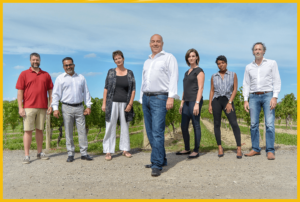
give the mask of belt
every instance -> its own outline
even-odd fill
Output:
[[[150,96],[163,95],[168,95],[168,92],[144,92],[143,94],[147,95],[145,96]]]
[[[82,104],[83,103],[71,104],[62,102],[62,104],[63,104],[75,107],[77,106],[81,106]]]
[[[250,94],[257,94],[257,95],[261,94],[265,94],[273,91],[264,91],[262,92],[254,92]]]

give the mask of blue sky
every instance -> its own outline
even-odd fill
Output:
[[[56,78],[60,73],[64,72],[61,60],[68,55],[74,59],[76,72],[85,75],[91,96],[102,98],[106,75],[108,70],[116,66],[112,59],[112,51],[121,50],[125,57],[125,67],[133,71],[136,79],[137,92],[135,100],[139,99],[143,64],[151,52],[149,45],[150,36],[157,33],[163,36],[164,44],[164,50],[173,54],[177,59],[179,66],[178,94],[182,98],[183,76],[188,69],[184,59],[186,51],[191,48],[197,49],[200,55],[200,62],[199,66],[203,68],[206,76],[203,95],[204,99],[209,99],[210,81],[212,74],[218,71],[215,60],[218,55],[226,55],[228,62],[228,69],[237,73],[239,88],[242,84],[245,66],[255,59],[250,48],[254,43],[259,41],[264,42],[267,48],[265,58],[276,60],[279,68],[282,84],[279,100],[283,98],[285,94],[294,93],[297,98],[297,4],[291,4],[153,4],[101,4],[97,3],[83,4],[30,4],[3,4],[3,100],[9,100],[16,99],[18,93],[15,87],[19,74],[30,67],[29,56],[31,52],[38,52],[41,56],[41,68],[51,74],[54,83]]]

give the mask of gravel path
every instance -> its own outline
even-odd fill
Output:
[[[198,159],[187,160],[185,156],[177,156],[173,153],[167,153],[168,166],[164,167],[160,177],[150,177],[151,169],[147,169],[143,166],[149,163],[150,153],[137,150],[132,151],[133,157],[129,159],[119,154],[113,156],[113,161],[105,161],[104,155],[94,156],[94,161],[89,162],[80,160],[80,154],[76,153],[76,160],[72,163],[66,163],[67,153],[55,153],[47,154],[51,157],[49,161],[35,159],[36,151],[30,151],[32,164],[22,165],[23,151],[3,151],[3,199],[11,199],[62,198],[106,198],[154,198],[158,199],[165,198],[175,199],[184,198],[207,198],[211,199],[230,198],[247,198],[251,199],[270,198],[281,198],[297,199],[297,150],[295,146],[276,150],[276,161],[267,161],[264,150],[260,156],[250,157],[244,157],[240,160],[236,159],[236,153],[226,150],[223,158],[217,158],[217,152],[202,153]]]

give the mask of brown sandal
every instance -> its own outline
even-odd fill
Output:
[[[113,159],[112,158],[111,154],[106,154],[105,159],[105,160],[109,161]]]
[[[133,156],[128,152],[126,151],[122,153],[122,155],[128,158],[131,158]]]

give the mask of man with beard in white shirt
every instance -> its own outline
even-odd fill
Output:
[[[142,78],[142,84],[140,94],[140,102],[142,105],[146,130],[149,141],[152,148],[151,157],[151,164],[144,167],[148,168],[152,168],[151,176],[159,176],[163,166],[167,165],[166,153],[164,145],[165,117],[168,110],[173,108],[174,99],[179,97],[177,94],[178,72],[178,66],[176,58],[173,55],[162,50],[163,46],[163,39],[160,35],[156,34],[150,38],[150,47],[152,52],[144,64]]]
[[[83,75],[75,73],[74,69],[75,65],[71,57],[67,57],[62,60],[65,72],[57,77],[54,85],[52,97],[52,103],[51,105],[54,111],[53,115],[58,119],[60,115],[59,109],[58,111],[59,99],[62,103],[62,112],[65,130],[66,140],[66,145],[68,153],[68,157],[67,162],[74,162],[75,148],[73,138],[73,134],[74,118],[75,120],[78,132],[78,137],[81,155],[81,160],[94,160],[87,153],[88,144],[86,131],[85,126],[85,115],[89,115],[91,112],[91,97],[87,85],[86,81]],[[84,111],[83,100],[87,107]]]
[[[259,146],[259,115],[262,107],[264,111],[265,118],[266,136],[266,152],[268,160],[275,160],[275,151],[274,147],[275,137],[275,127],[274,123],[275,119],[275,108],[277,104],[278,95],[281,89],[281,81],[276,61],[264,58],[266,47],[262,42],[258,42],[253,45],[252,49],[255,60],[246,66],[243,83],[244,108],[248,113],[250,108],[251,128],[251,133],[252,149],[249,153],[244,155],[250,157],[256,155],[260,155],[261,148]]]

